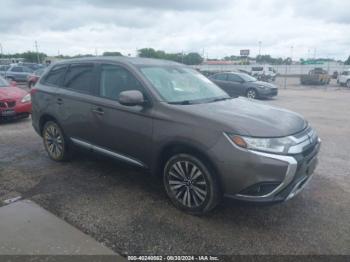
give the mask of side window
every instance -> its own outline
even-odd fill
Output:
[[[46,76],[43,83],[56,86],[61,85],[63,78],[65,71],[66,73],[67,65],[55,65]]]
[[[101,65],[101,71],[100,84],[99,95],[102,97],[117,100],[121,92],[129,90],[140,90],[144,95],[144,89],[140,82],[127,70],[120,66],[114,65],[108,65],[104,64],[106,65]]]
[[[242,80],[242,78],[234,74],[228,74],[228,81],[239,82],[243,81]]]
[[[14,72],[23,72],[23,68],[21,67],[13,67],[11,71]]]
[[[227,80],[227,74],[217,74],[215,77],[215,79],[225,81]]]
[[[63,86],[69,89],[72,89],[76,91],[87,93],[91,93],[93,91],[91,90],[93,79],[94,81],[94,75],[93,73],[94,69],[94,65],[92,64],[72,64],[68,70],[66,74]]]

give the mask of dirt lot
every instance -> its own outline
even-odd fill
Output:
[[[316,129],[323,141],[320,157],[320,163],[310,184],[300,195],[288,202],[271,206],[249,206],[238,203],[232,203],[219,206],[213,213],[205,217],[196,217],[185,214],[174,208],[157,182],[153,180],[144,172],[98,156],[82,153],[71,162],[62,164],[51,161],[44,151],[41,140],[32,129],[30,120],[0,124],[0,199],[5,199],[19,194],[34,201],[121,254],[350,254],[350,137],[350,90],[333,86],[327,88],[321,87],[303,88],[288,81],[289,88],[280,90],[279,97],[261,102],[281,106],[300,113],[306,117]]]

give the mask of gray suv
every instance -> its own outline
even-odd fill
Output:
[[[223,197],[254,202],[278,202],[292,198],[307,184],[316,166],[320,142],[316,133],[302,116],[289,111],[255,102],[245,98],[233,98],[200,73],[181,64],[168,61],[139,58],[101,58],[96,57],[63,61],[51,66],[39,81],[31,93],[33,106],[32,119],[35,130],[43,139],[45,148],[50,158],[57,161],[68,160],[74,147],[80,147],[148,170],[155,176],[162,178],[166,192],[175,206],[192,214],[203,214],[213,209]]]

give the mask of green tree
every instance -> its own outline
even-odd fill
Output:
[[[203,58],[197,53],[193,52],[185,55],[183,60],[184,64],[191,65],[197,65],[202,63],[203,62]]]
[[[345,60],[345,65],[350,65],[350,55],[346,61]]]
[[[117,51],[113,52],[105,52],[104,51],[103,56],[123,56],[122,53],[121,53]]]

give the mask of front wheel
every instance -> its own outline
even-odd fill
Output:
[[[42,134],[43,136],[43,140],[45,148],[49,156],[52,160],[59,161],[65,161],[69,159],[70,157],[70,152],[68,149],[68,144],[61,129],[58,125],[58,124],[52,121],[49,121],[45,123]]]
[[[256,99],[257,97],[257,93],[255,89],[248,89],[246,93],[246,97],[252,99]]]
[[[208,167],[199,159],[193,155],[185,154],[177,154],[170,158],[165,165],[163,175],[163,180],[166,191],[173,204],[180,209],[194,215],[202,215],[212,210],[219,202],[219,188],[214,174],[209,167]]]

